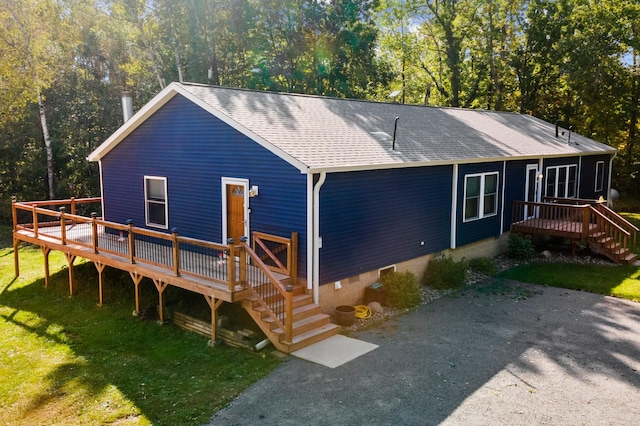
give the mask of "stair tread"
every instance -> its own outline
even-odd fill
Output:
[[[290,345],[290,350],[293,351],[297,350],[332,336],[339,333],[340,326],[331,323],[324,326],[299,335],[294,337]]]
[[[319,313],[293,322],[293,330],[295,334],[296,329],[299,329],[314,323],[319,322],[330,321],[330,316],[326,314]],[[277,328],[272,331],[277,334],[285,332],[281,329]]]
[[[293,316],[300,315],[304,313],[309,312],[315,310],[319,308],[319,305],[313,304],[306,304],[293,308],[292,313]],[[257,311],[262,313],[266,309],[262,306],[260,306],[253,309]],[[272,318],[268,317],[263,319],[267,322],[272,321]]]

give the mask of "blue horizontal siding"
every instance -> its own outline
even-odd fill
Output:
[[[117,222],[133,219],[136,226],[145,227],[143,176],[166,176],[168,189],[169,227],[176,227],[181,235],[217,242],[222,241],[222,177],[248,179],[250,184],[259,186],[259,195],[249,199],[251,231],[260,231],[288,237],[293,231],[299,232],[299,257],[298,270],[304,275],[306,267],[306,177],[291,165],[178,94],[136,129],[102,159],[103,187],[105,219]]]
[[[456,245],[458,247],[488,238],[500,236],[502,203],[503,162],[491,162],[489,163],[481,163],[460,165],[458,171],[458,185]],[[489,173],[492,172],[498,172],[498,201],[497,214],[486,218],[464,222],[464,194],[465,176],[470,174],[483,173]]]
[[[579,197],[586,199],[597,199],[601,196],[606,199],[608,199],[608,194],[607,194],[609,179],[610,159],[610,155],[596,155],[592,156],[583,156],[581,160],[580,185],[580,192]],[[603,189],[600,191],[595,191],[596,171],[596,163],[600,161],[604,162],[604,174]]]
[[[504,201],[505,206],[504,211],[504,218],[503,227],[504,231],[508,231],[510,229],[513,212],[513,201],[524,201],[526,194],[526,171],[527,165],[533,165],[538,166],[538,161],[534,160],[518,160],[516,161],[509,161],[506,163]]]
[[[329,174],[320,192],[320,234],[324,243],[320,252],[320,283],[327,283],[446,249],[450,242],[450,226],[452,166],[428,167]]]

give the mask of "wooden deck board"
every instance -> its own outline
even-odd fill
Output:
[[[542,234],[573,239],[580,239],[583,234],[583,223],[581,222],[566,220],[550,219],[532,218],[522,221],[513,223],[511,226],[511,231],[528,234]],[[589,224],[589,233],[596,229],[596,224]]]

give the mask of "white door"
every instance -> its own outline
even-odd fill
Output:
[[[538,169],[538,164],[530,164],[526,166],[525,202],[534,202],[539,203],[541,199],[541,182],[539,178],[541,174]],[[529,208],[529,206],[525,206],[525,212],[524,216],[526,220],[537,216],[538,208]]]

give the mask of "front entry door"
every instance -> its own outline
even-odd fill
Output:
[[[226,187],[226,206],[227,228],[226,232],[227,238],[234,238],[235,243],[239,243],[241,236],[245,236],[246,221],[245,218],[245,185],[227,184]]]
[[[527,202],[540,202],[541,198],[541,189],[540,182],[538,178],[539,174],[538,167],[539,166],[532,164],[526,166],[526,177],[525,200]],[[530,208],[527,206],[525,206],[525,219],[536,217],[538,208]]]

